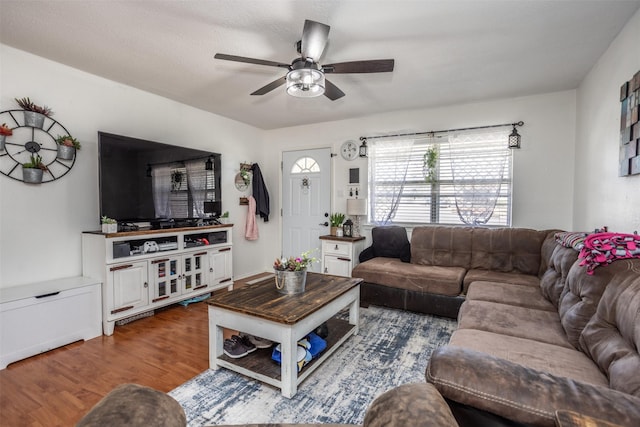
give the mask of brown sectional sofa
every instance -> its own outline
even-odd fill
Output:
[[[598,267],[591,276],[580,263],[577,250],[557,244],[554,232],[519,229],[479,229],[448,227],[414,228],[411,239],[411,272],[424,267],[424,274],[434,273],[447,284],[447,294],[441,297],[457,298],[463,301],[457,316],[458,326],[448,345],[433,352],[426,374],[427,381],[435,385],[447,401],[460,425],[526,425],[553,426],[557,421],[557,410],[567,411],[627,426],[640,426],[640,259],[618,260],[609,265]],[[367,283],[390,288],[387,295],[401,291],[404,299],[387,299],[397,303],[416,296],[422,305],[433,301],[429,293],[441,291],[441,287],[430,286],[428,279],[418,282],[415,277],[403,284],[399,273],[406,264],[397,259],[373,259],[365,261],[353,270],[354,277],[363,277]],[[435,312],[431,307],[414,304],[422,312]],[[369,273],[382,268],[390,269],[373,275]],[[393,276],[398,282],[389,281]]]
[[[469,286],[474,281],[506,282],[528,286],[537,286],[547,267],[548,253],[555,244],[553,237],[555,230],[543,231],[519,228],[490,229],[484,228],[436,226],[414,228],[411,235],[410,250],[410,260],[401,258],[402,245],[399,241],[406,232],[403,227],[387,227],[377,227],[372,230],[373,245],[361,254],[360,263],[353,269],[352,276],[364,279],[361,289],[361,301],[363,305],[373,304],[455,318]]]

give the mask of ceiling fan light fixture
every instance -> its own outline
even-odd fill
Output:
[[[312,68],[308,68],[304,68],[294,69],[288,72],[286,78],[286,90],[289,95],[302,98],[315,97],[323,95],[325,90],[325,77],[322,71]]]

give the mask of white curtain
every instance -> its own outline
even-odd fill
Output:
[[[482,225],[487,223],[493,215],[504,178],[507,162],[511,160],[507,141],[508,131],[502,130],[488,129],[449,133],[448,140],[451,158],[450,162],[454,188],[456,210],[460,219],[464,224],[475,225]]]
[[[167,165],[160,165],[152,167],[152,189],[155,214],[155,218],[172,218],[171,206],[170,206],[171,178],[171,168]]]
[[[204,203],[206,198],[207,182],[207,174],[205,162],[201,160],[185,161],[185,166],[187,174],[188,189],[192,199],[195,213],[199,218],[205,218]]]
[[[404,189],[413,144],[413,140],[395,140],[391,141],[373,141],[370,148],[370,158],[371,176],[375,176],[376,180],[372,184],[374,188],[370,189],[370,209],[372,220],[375,224],[383,225],[393,221]]]

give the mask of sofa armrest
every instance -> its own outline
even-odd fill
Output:
[[[359,254],[359,262],[362,263],[369,260],[374,258],[375,257],[373,249],[373,247],[371,246],[366,248]]]
[[[390,390],[377,397],[367,410],[364,420],[363,427],[404,427],[408,426],[417,427],[458,427],[457,423],[445,401],[433,385],[426,383],[413,383],[401,385]]]
[[[608,388],[580,382],[568,378],[556,376],[483,353],[453,346],[446,346],[435,350],[432,355],[426,373],[427,382],[433,383],[443,397],[459,403],[473,407],[522,423],[541,426],[555,426],[555,410],[569,410],[593,417],[604,419],[622,426],[640,426],[640,398]]]

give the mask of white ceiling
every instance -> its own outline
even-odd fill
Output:
[[[207,0],[131,0],[127,1],[83,0],[0,0],[0,39],[2,43],[125,84],[264,129],[270,129],[363,116],[381,112],[465,103],[481,100],[528,95],[575,88],[640,6],[640,0],[505,0],[445,1],[421,0],[341,0]],[[283,86],[263,96],[249,96],[251,92],[285,74],[284,69],[218,60],[212,58],[216,52],[288,63],[297,56],[294,43],[300,39],[305,18],[331,25],[329,42],[320,63],[395,58],[394,73],[327,75],[347,95],[335,102],[325,98],[298,99],[287,95]]]

